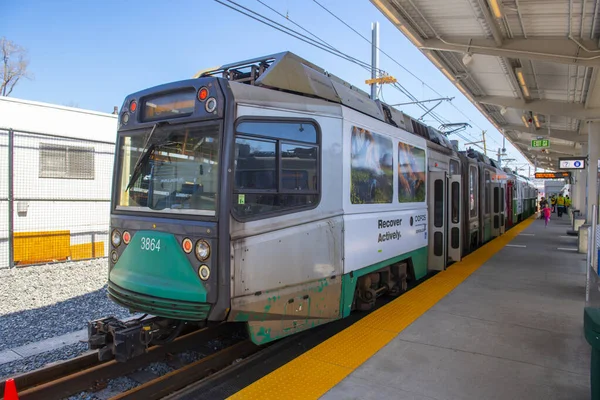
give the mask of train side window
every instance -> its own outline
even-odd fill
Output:
[[[235,145],[236,157],[235,186],[237,190],[277,190],[277,166],[276,141],[270,141],[238,137]]]
[[[458,161],[453,159],[451,159],[450,162],[450,175],[459,175],[460,173],[460,165]]]
[[[444,211],[444,184],[441,179],[437,179],[434,183],[434,226],[438,228],[443,227]]]
[[[266,137],[274,139],[288,140],[297,142],[318,143],[317,132],[316,126],[309,122],[273,121],[246,121],[239,123],[236,129],[238,134]]]
[[[477,217],[478,190],[477,167],[473,166],[469,166],[469,214],[471,218]]]
[[[286,144],[282,143],[281,148],[281,186],[282,190],[303,191],[318,190],[317,183],[317,172],[318,150],[317,146],[310,146]]]
[[[485,199],[484,204],[485,202],[485,213],[486,215],[490,213],[491,207],[491,197],[490,188],[491,180],[489,171],[485,171],[484,175],[485,177],[485,187],[484,191]]]
[[[505,212],[505,204],[506,200],[505,195],[505,188],[503,187],[501,188],[500,197],[500,210],[501,212]]]
[[[313,123],[304,121],[282,120],[280,121],[245,121],[238,124],[235,142],[235,177],[232,209],[235,215],[241,219],[251,219],[259,217],[267,217],[316,207],[320,199],[320,151],[317,128]]]
[[[499,213],[501,211],[499,210],[500,204],[499,206],[500,200],[500,192],[498,187],[494,187],[494,204],[493,209],[495,214]]]
[[[451,215],[452,223],[456,224],[459,223],[459,218],[460,210],[459,206],[460,200],[460,188],[458,182],[452,182],[451,186],[452,206]]]

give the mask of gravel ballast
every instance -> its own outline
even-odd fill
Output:
[[[54,350],[4,364],[0,366],[0,380],[25,372],[40,368],[46,365],[57,361],[71,359],[88,351],[88,347],[87,343],[78,343],[66,346]]]
[[[108,272],[107,259],[97,259],[89,261],[70,262],[0,270],[0,351],[86,328],[88,321],[112,315],[118,318],[125,318],[131,315],[128,310],[115,304],[107,298],[106,288]]]

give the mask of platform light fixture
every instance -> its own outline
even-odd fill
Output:
[[[400,29],[413,43],[415,45],[418,47],[422,47],[422,43],[420,39],[419,39],[414,35],[412,33],[405,25],[400,24],[399,27]]]
[[[398,25],[402,25],[399,19],[379,0],[373,0],[373,1],[384,14],[396,24]]]
[[[499,19],[503,17],[502,8],[501,10],[500,0],[489,0],[489,4],[495,17],[495,18]]]
[[[529,90],[527,86],[525,81],[523,72],[521,68],[516,68],[515,71],[518,80],[522,90],[525,97],[529,97],[530,95]]]
[[[464,65],[467,66],[472,62],[473,57],[470,53],[466,53],[463,57],[462,60]]]
[[[443,67],[431,51],[428,51],[425,53],[427,57],[434,65],[440,69],[443,68]]]
[[[422,41],[416,37],[400,20],[390,9],[379,0],[372,0],[373,3],[405,34],[409,39],[412,43],[418,47],[422,47]]]
[[[475,104],[476,102],[472,96],[462,85],[463,84],[457,84],[456,86],[463,94],[468,99],[473,103]]]
[[[441,70],[444,75],[449,79],[452,81],[455,81],[455,77],[448,72],[445,68],[442,68]]]
[[[538,114],[534,115],[533,119],[536,127],[537,128],[539,129],[541,126],[537,115]]]
[[[525,127],[529,128],[529,123],[525,115],[521,115],[523,116],[521,118],[525,126]]]

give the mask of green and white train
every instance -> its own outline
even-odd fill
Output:
[[[120,111],[111,214],[111,248],[108,286],[110,299],[132,311],[150,314],[154,318],[131,324],[109,318],[90,323],[90,344],[123,360],[140,353],[148,344],[169,340],[187,324],[207,324],[231,321],[247,323],[249,337],[259,345],[347,316],[355,309],[370,309],[379,295],[403,293],[409,281],[424,278],[431,270],[442,270],[533,212],[536,193],[530,183],[497,167],[493,161],[475,151],[461,152],[444,135],[364,93],[306,60],[288,52],[202,71],[195,78],[154,87],[127,96]]]

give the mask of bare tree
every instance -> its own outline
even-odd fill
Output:
[[[12,92],[15,86],[21,78],[31,78],[31,74],[27,70],[29,62],[26,49],[25,49],[4,37],[0,37],[0,55],[2,59],[2,67],[0,85],[0,95],[5,96],[9,96]]]

